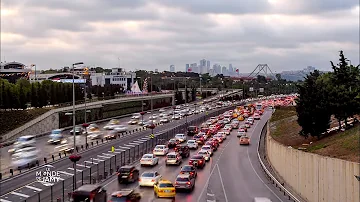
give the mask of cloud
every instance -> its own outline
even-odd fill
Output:
[[[177,70],[185,70],[185,64],[197,62],[203,58],[224,65],[231,63],[243,72],[250,72],[260,63],[266,63],[275,71],[294,69],[301,69],[309,65],[315,66],[321,69],[330,69],[329,60],[337,60],[339,50],[344,50],[346,55],[354,64],[359,63],[359,3],[354,0],[320,0],[316,1],[302,0],[295,1],[279,0],[264,0],[250,1],[228,0],[217,1],[213,0],[181,1],[157,0],[152,1],[138,0],[100,0],[96,1],[76,0],[71,1],[51,0],[3,0],[1,18],[1,54],[8,61],[15,60],[27,64],[36,63],[39,69],[58,68],[80,61],[88,65],[95,65],[109,68],[117,66],[119,57],[122,65],[129,69],[153,69],[168,70],[170,64],[175,64]]]

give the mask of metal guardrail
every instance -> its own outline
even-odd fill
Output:
[[[81,168],[81,172],[76,173],[76,183],[77,187],[86,184],[90,184],[101,183],[108,179],[116,174],[116,170],[125,165],[131,165],[139,161],[143,154],[150,153],[159,142],[163,142],[173,138],[175,134],[184,132],[187,126],[192,125],[198,125],[213,116],[216,116],[234,107],[235,106],[228,106],[212,112],[208,114],[189,121],[186,123],[181,123],[173,128],[159,134],[156,134],[154,139],[149,139],[141,143],[134,145],[130,148],[120,152],[115,153],[107,159],[99,162],[92,159],[93,163],[87,163],[85,168]],[[69,176],[69,177],[46,188],[34,193],[22,202],[68,202],[74,189],[73,185],[74,183],[74,176]]]
[[[283,186],[283,184],[278,181],[271,173],[267,168],[263,162],[261,158],[259,153],[259,149],[261,142],[261,138],[265,138],[264,135],[266,136],[267,131],[268,121],[267,121],[263,128],[261,132],[259,141],[257,147],[257,155],[262,168],[270,179],[270,180],[280,191],[284,193],[284,197],[285,196],[287,195],[289,198],[289,200],[292,200],[296,202],[301,202],[301,201]]]

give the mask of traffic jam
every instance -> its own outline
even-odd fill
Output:
[[[199,126],[188,126],[185,134],[177,134],[164,144],[159,144],[154,147],[152,153],[144,154],[139,162],[140,167],[149,167],[154,169],[147,170],[140,169],[135,165],[126,165],[119,168],[116,173],[117,177],[116,181],[119,185],[124,184],[127,186],[132,184],[138,182],[138,187],[147,187],[153,189],[154,198],[160,198],[169,199],[169,201],[175,201],[177,193],[184,192],[191,193],[194,189],[196,184],[198,173],[210,162],[212,157],[218,150],[232,132],[236,131],[239,146],[250,146],[250,138],[246,132],[253,126],[256,121],[260,119],[266,109],[272,109],[276,106],[281,105],[290,105],[293,101],[293,97],[281,99],[260,100],[255,104],[250,104],[242,106],[238,106],[233,110],[229,110],[215,117],[212,117]],[[85,185],[73,192],[73,202],[79,202],[90,197],[93,202],[104,202],[102,201],[116,202],[120,201],[135,202],[142,201],[142,195],[136,188],[124,189],[110,193],[106,193],[106,188],[101,186],[89,185]],[[174,180],[163,177],[161,172],[155,170],[160,162],[165,162],[164,166],[181,166]],[[111,200],[106,200],[109,195]]]

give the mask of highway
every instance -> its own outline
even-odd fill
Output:
[[[234,129],[227,139],[223,142],[210,160],[203,169],[199,169],[195,187],[192,193],[177,193],[175,201],[184,202],[204,202],[208,201],[225,202],[249,202],[253,201],[255,197],[266,197],[270,199],[274,202],[279,201],[287,201],[287,198],[280,192],[268,181],[260,167],[257,155],[257,144],[262,129],[266,122],[271,117],[271,112],[269,111],[263,115],[261,120],[257,121],[248,131],[248,135],[251,139],[252,144],[249,146],[240,146],[236,134],[236,129]],[[155,197],[153,192],[153,188],[140,188],[137,182],[129,185],[118,184],[116,175],[103,183],[109,195],[113,192],[123,189],[136,189],[142,196],[142,201],[152,201]],[[151,170],[159,172],[164,178],[174,182],[176,177],[180,173],[181,166],[165,166],[164,158],[160,157],[159,165],[152,167],[140,167],[139,164],[135,164],[141,173]],[[188,164],[188,159],[184,159],[182,165]],[[198,151],[191,151],[191,154],[196,154]]]
[[[83,180],[90,180],[90,172],[92,177],[101,175],[105,175],[102,170],[108,169],[110,165],[101,163],[115,155],[109,153],[111,146],[115,146],[119,150],[125,149],[131,146],[131,142],[144,140],[144,138],[148,140],[149,131],[142,131],[101,145],[97,148],[89,150],[83,152],[81,161],[77,165],[77,171],[82,173],[77,173],[77,183],[81,184],[81,175],[84,175]],[[30,197],[35,193],[42,192],[42,198],[44,197],[47,199],[43,199],[40,201],[51,201],[47,198],[50,195],[45,189],[50,193],[49,187],[39,182],[35,182],[36,176],[36,171],[44,171],[46,166],[40,166],[40,167],[16,176],[8,180],[3,180],[0,186],[2,195],[0,199],[8,201],[21,201],[26,200]],[[72,180],[66,180],[67,179],[72,178],[74,170],[69,160],[65,159],[51,164],[53,166],[52,170],[61,171],[61,179],[65,179],[65,191],[67,193],[71,192],[72,186]],[[154,133],[160,133],[185,123],[184,119],[180,120],[174,121],[164,125],[161,125],[154,129]],[[97,164],[97,171],[89,172],[88,168],[90,164]],[[188,122],[196,118],[203,117],[205,114],[199,114],[188,117]],[[134,154],[128,154],[121,161],[127,162],[131,158],[135,158]],[[146,145],[146,148],[139,147],[136,151],[143,151],[144,149],[151,150],[150,146]],[[54,186],[53,192],[60,193],[61,187]],[[114,163],[111,167],[115,168]],[[80,171],[84,170],[84,174]],[[3,195],[4,193],[8,194]]]

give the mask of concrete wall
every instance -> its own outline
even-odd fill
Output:
[[[54,129],[59,129],[59,112],[66,112],[72,110],[72,106],[68,106],[70,107],[65,107],[51,110],[45,113],[33,120],[29,122],[18,128],[17,128],[2,136],[2,141],[10,141],[15,139],[23,135],[38,135],[43,134],[49,132]],[[87,103],[87,108],[100,107],[104,104],[108,104],[126,102],[137,101],[145,99],[150,99],[150,96],[134,96],[132,97],[123,97],[115,99]],[[173,92],[168,94],[161,94],[153,95],[153,99],[165,98],[170,97],[174,97]],[[85,107],[84,103],[75,106],[76,109],[81,109]]]
[[[269,133],[270,129],[268,124],[268,133],[266,137],[267,156],[272,166],[276,171],[292,189],[298,193],[301,197],[310,202],[360,202],[359,186],[360,182],[354,176],[359,176],[360,170],[360,164],[355,162],[351,162],[301,151],[293,148],[289,148],[279,143],[272,138]]]

